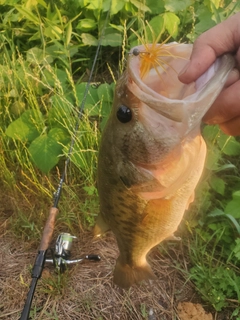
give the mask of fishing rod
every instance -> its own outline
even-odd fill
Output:
[[[78,111],[78,115],[75,126],[70,145],[66,159],[65,164],[59,183],[58,187],[54,195],[53,205],[50,209],[49,216],[43,230],[41,241],[35,262],[33,267],[31,276],[32,278],[31,284],[21,316],[19,320],[28,320],[32,302],[37,283],[41,276],[45,262],[53,263],[60,271],[64,271],[67,264],[81,262],[85,259],[95,261],[99,261],[101,258],[97,255],[87,255],[79,259],[69,260],[72,242],[75,237],[67,233],[63,233],[58,236],[55,246],[55,252],[52,259],[46,259],[46,255],[51,241],[54,229],[56,218],[58,214],[58,204],[65,179],[67,169],[76,139],[76,135],[81,121],[86,100],[91,82],[97,59],[108,20],[110,15],[111,3],[110,5],[101,34],[99,38],[97,47],[89,77],[84,93],[84,95]]]

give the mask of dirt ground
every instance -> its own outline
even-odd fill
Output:
[[[46,319],[71,320],[75,319],[116,320],[138,320],[142,319],[155,320],[225,320],[230,319],[229,314],[217,314],[209,312],[207,306],[203,305],[191,282],[186,280],[176,266],[188,266],[181,243],[169,245],[167,251],[156,248],[151,252],[149,259],[158,280],[134,286],[128,290],[123,290],[112,284],[112,273],[118,253],[117,245],[113,236],[110,232],[105,238],[94,240],[91,233],[81,231],[77,236],[72,249],[72,258],[78,258],[84,255],[93,253],[101,256],[101,262],[91,262],[86,260],[82,263],[73,265],[62,275],[57,274],[52,265],[46,265],[41,278],[38,283],[34,296],[31,313],[31,319]],[[5,319],[15,320],[19,318],[23,308],[31,279],[31,269],[37,253],[37,246],[16,239],[9,233],[7,220],[8,213],[4,212],[0,217],[0,320]]]

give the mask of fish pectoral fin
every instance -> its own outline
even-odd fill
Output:
[[[110,228],[107,223],[106,223],[102,217],[101,213],[99,213],[96,221],[96,225],[95,223],[93,234],[94,232],[94,237],[99,237],[103,235],[105,233],[110,230]]]
[[[156,278],[150,266],[147,262],[144,265],[140,266],[135,266],[133,267],[127,264],[125,264],[121,263],[120,259],[118,257],[116,264],[113,277],[113,282],[120,287],[124,289],[127,289],[133,285],[145,280],[155,280]]]
[[[123,183],[128,189],[130,188],[132,184],[129,179],[125,176],[126,177],[120,176],[120,179]]]
[[[144,170],[140,167],[134,163],[130,161],[126,162],[120,162],[118,166],[117,173],[118,171],[118,176],[120,180],[125,187],[129,189],[136,186],[142,186],[143,188],[146,186],[146,182],[148,183],[147,184],[153,180],[156,180],[153,176],[148,170]]]

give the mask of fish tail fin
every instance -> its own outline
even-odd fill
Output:
[[[127,289],[134,284],[144,280],[155,280],[156,278],[150,266],[147,262],[144,265],[140,266],[131,267],[130,265],[121,263],[120,259],[118,257],[116,264],[114,272],[113,279],[114,283],[120,287]]]
[[[98,237],[102,235],[109,230],[110,230],[110,229],[108,225],[103,219],[101,213],[99,213],[96,221],[96,224],[95,224],[93,232],[95,237]]]

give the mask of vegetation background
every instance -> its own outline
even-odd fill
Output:
[[[162,34],[161,42],[171,35],[170,41],[193,42],[198,35],[240,10],[240,2],[236,0],[144,0],[59,0],[55,1],[33,0],[0,0],[0,173],[1,203],[0,218],[2,249],[3,255],[6,241],[10,241],[17,253],[19,247],[25,252],[38,246],[54,192],[57,188],[75,129],[79,111],[100,36],[104,32],[93,78],[84,107],[84,114],[77,129],[74,146],[59,207],[60,211],[55,231],[56,235],[61,231],[78,235],[92,229],[98,210],[98,200],[95,178],[99,140],[112,104],[115,83],[124,68],[126,55],[130,48],[139,42],[133,30],[143,36],[145,20],[152,28],[146,27],[148,42],[154,35]],[[240,180],[239,169],[240,139],[224,135],[216,126],[203,126],[203,134],[208,146],[208,154],[204,174],[198,189],[195,202],[185,217],[180,229],[183,240],[184,259],[171,261],[186,281],[191,281],[207,306],[218,314],[230,309],[228,319],[240,319],[240,269]],[[0,271],[1,291],[5,298],[0,301],[0,318],[11,319],[9,301],[14,299],[7,289],[6,277]],[[50,278],[45,294],[63,297],[63,288],[68,285],[65,276],[56,275]],[[32,316],[39,318],[40,310],[42,319],[59,319],[54,308],[47,312],[42,299],[40,304],[36,302]],[[18,273],[18,284],[27,287],[30,267],[28,263],[25,280]],[[144,304],[140,304],[138,319],[147,319]],[[158,247],[162,255],[167,255],[168,245]],[[90,319],[111,319],[111,317],[102,315]],[[125,319],[134,319],[134,311]],[[23,255],[23,263],[28,260]],[[187,267],[182,266],[187,259]],[[178,251],[178,244],[173,248]]]

